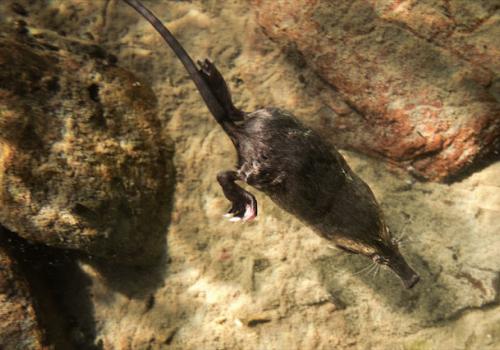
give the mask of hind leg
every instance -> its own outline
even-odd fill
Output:
[[[246,221],[252,221],[257,215],[257,201],[253,195],[236,184],[236,180],[242,180],[236,171],[224,171],[217,174],[217,179],[223,190],[225,197],[233,204],[227,215],[232,217],[229,221],[237,221],[241,220]]]
[[[228,88],[227,84],[221,74],[212,62],[207,59],[203,61],[198,61],[198,65],[200,66],[199,72],[202,76],[206,83],[209,85],[212,92],[216,98],[222,105],[225,110],[230,116],[231,120],[242,120],[244,113],[240,110],[236,108],[233,104],[229,88]]]

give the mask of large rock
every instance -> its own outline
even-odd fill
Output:
[[[171,159],[172,153],[168,148],[168,139],[161,134],[156,111],[156,99],[151,89],[129,72],[114,65],[114,59],[97,46],[78,40],[64,39],[52,33],[33,30],[33,34],[47,39],[36,39],[28,35],[8,33],[0,36],[0,223],[24,238],[53,246],[81,250],[90,254],[129,263],[147,263],[161,255],[165,248],[165,234],[169,219],[169,208],[173,178]]]
[[[498,59],[500,48],[498,41],[500,34],[500,15],[498,11],[500,3],[496,0],[481,0],[477,1],[457,0],[452,1],[440,0],[428,0],[422,1],[414,0],[406,1],[380,0],[372,2],[376,13],[381,19],[400,25],[410,31],[415,35],[442,47],[465,60],[494,72],[497,81],[500,73],[500,63]]]
[[[269,36],[284,46],[293,46],[303,55],[307,64],[338,91],[351,107],[361,114],[364,118],[335,118],[334,125],[339,131],[341,142],[366,153],[380,155],[412,169],[427,179],[442,180],[459,174],[476,160],[495,152],[500,136],[500,110],[498,98],[498,53],[500,49],[498,38],[499,18],[493,5],[483,2],[472,5],[468,2],[424,1],[392,1],[342,0],[333,2],[324,0],[274,1],[253,0],[258,20]]]
[[[24,349],[30,349],[37,350],[42,348],[43,334],[35,313],[34,302],[25,279],[19,272],[17,264],[13,261],[8,251],[5,246],[5,236],[0,236],[0,348],[5,350]],[[3,231],[0,227],[0,235],[3,235]]]
[[[58,278],[57,288],[65,305],[63,315],[77,339],[101,349],[305,349],[499,349],[500,340],[499,271],[497,221],[500,200],[499,164],[490,166],[464,180],[450,185],[414,182],[406,173],[391,171],[385,162],[345,152],[349,164],[373,189],[393,230],[404,236],[402,249],[423,280],[411,291],[405,291],[392,273],[382,270],[376,277],[369,273],[369,260],[329,248],[326,242],[259,193],[255,192],[260,208],[258,220],[248,224],[229,223],[221,218],[229,205],[215,179],[217,172],[234,166],[235,148],[210,116],[183,68],[148,24],[121,1],[67,1],[33,2],[26,0],[30,26],[68,32],[68,36],[84,38],[87,31],[118,56],[120,64],[152,84],[157,94],[165,130],[176,142],[176,187],[173,216],[168,233],[169,261],[154,268],[119,267],[84,261]],[[228,80],[239,106],[251,110],[260,105],[281,106],[293,111],[309,125],[316,126],[328,135],[337,121],[331,121],[332,112],[322,102],[332,91],[307,69],[294,65],[275,43],[262,36],[247,1],[145,1],[177,35],[194,58],[211,57]],[[354,117],[347,106],[330,104],[339,111],[338,119]],[[310,90],[311,85],[322,86],[322,97]]]

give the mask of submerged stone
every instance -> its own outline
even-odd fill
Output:
[[[157,117],[156,98],[146,83],[140,81],[130,72],[117,66],[105,54],[93,55],[95,46],[53,35],[50,41],[26,36],[2,35],[0,39],[0,222],[9,229],[26,239],[62,248],[75,249],[107,259],[134,264],[150,263],[164,252],[173,181],[172,154],[168,139],[162,135]]]

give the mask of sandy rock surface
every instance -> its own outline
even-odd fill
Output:
[[[77,249],[93,255],[135,263],[151,262],[163,254],[164,231],[168,225],[173,177],[169,139],[162,136],[156,112],[156,99],[151,89],[128,71],[114,65],[114,59],[96,45],[83,40],[67,39],[49,31],[33,30],[29,36],[6,27],[0,38],[0,169],[0,220],[2,224],[26,239],[64,248]]]
[[[0,348],[7,350],[22,349],[37,350],[42,348],[43,340],[43,332],[35,314],[33,297],[23,274],[19,271],[19,267],[12,258],[11,252],[6,247],[8,242],[3,235],[3,230],[0,228],[0,265]]]
[[[331,249],[327,243],[255,190],[251,190],[259,201],[259,218],[250,224],[230,223],[221,218],[229,206],[215,179],[217,172],[234,167],[235,154],[230,141],[211,118],[181,66],[150,26],[121,1],[61,1],[33,3],[19,1],[30,14],[26,20],[30,29],[42,28],[55,33],[65,32],[69,38],[90,38],[118,58],[118,65],[135,73],[140,80],[151,84],[157,97],[161,132],[174,138],[176,182],[171,224],[163,234],[167,242],[162,247],[169,258],[151,267],[134,268],[89,260],[78,261],[78,274],[68,272],[60,282],[66,315],[73,321],[67,326],[76,343],[102,349],[485,349],[496,349],[500,345],[499,262],[498,218],[500,210],[500,164],[494,164],[460,182],[449,185],[415,182],[409,175],[388,164],[350,152],[342,152],[353,169],[370,185],[381,204],[391,228],[402,236],[402,251],[423,279],[413,290],[405,291],[393,273],[382,270],[375,276],[366,259]],[[195,59],[209,57],[214,60],[230,85],[237,105],[249,111],[261,106],[275,105],[291,110],[306,123],[340,144],[356,135],[356,129],[339,134],[337,125],[362,116],[351,108],[339,93],[330,89],[304,62],[296,50],[282,50],[264,35],[249,4],[242,1],[214,1],[144,1],[165,22]],[[21,15],[12,15],[11,24]]]

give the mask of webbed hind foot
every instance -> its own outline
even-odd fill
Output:
[[[234,181],[241,180],[236,171],[225,171],[219,173],[217,176],[217,180],[222,187],[225,197],[230,201],[232,205],[229,211],[223,216],[231,218],[229,220],[233,222],[240,221],[252,221],[257,215],[257,201],[253,195],[236,184]]]
[[[230,91],[224,79],[219,71],[213,63],[210,60],[206,59],[203,61],[196,61],[200,67],[199,72],[211,90],[217,100],[221,104],[232,120],[242,120],[244,113],[233,105]]]

